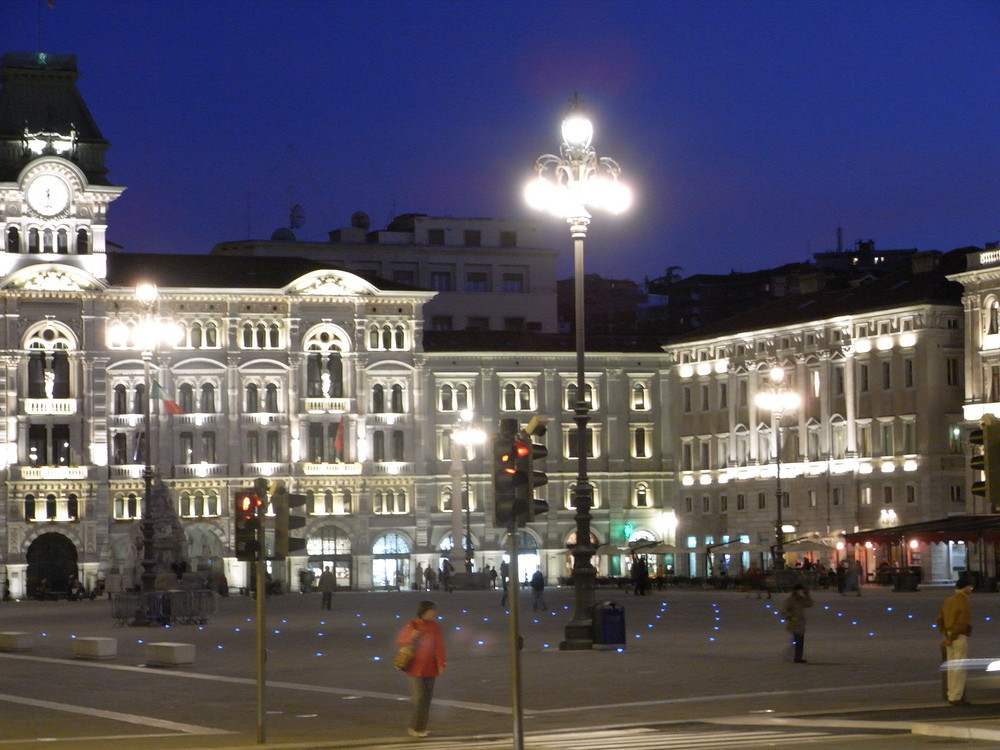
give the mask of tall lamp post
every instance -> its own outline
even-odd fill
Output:
[[[177,342],[179,332],[176,326],[158,319],[156,313],[158,294],[157,287],[149,282],[137,286],[135,292],[136,299],[143,308],[143,318],[139,325],[135,326],[129,338],[128,328],[120,323],[111,326],[110,339],[114,344],[139,350],[142,356],[144,371],[144,410],[143,471],[144,493],[140,527],[143,543],[142,572],[141,577],[142,591],[147,594],[155,590],[156,566],[154,543],[154,526],[151,511],[152,484],[154,475],[151,456],[152,386],[151,365],[154,353],[160,346],[174,346]],[[147,609],[144,605],[137,613],[135,624],[141,625],[150,623]]]
[[[799,408],[801,401],[799,394],[788,389],[783,368],[776,366],[770,369],[767,389],[758,393],[755,398],[755,404],[760,408],[771,412],[775,435],[776,489],[776,510],[774,554],[773,565],[774,569],[784,569],[784,537],[782,513],[783,497],[781,482],[782,419],[785,412]]]
[[[584,242],[591,217],[588,208],[601,208],[618,214],[631,204],[631,192],[619,180],[620,167],[613,159],[598,156],[591,146],[594,126],[582,110],[578,94],[570,100],[570,108],[561,125],[562,142],[558,155],[544,154],[538,157],[535,164],[537,176],[525,189],[525,199],[531,207],[552,213],[568,223],[574,246],[576,373],[577,377],[576,400],[574,406],[577,442],[577,476],[573,491],[576,527],[576,542],[572,549],[575,611],[565,630],[566,639],[559,645],[562,650],[590,649],[593,644],[592,623],[596,572],[591,561],[595,551],[591,541],[591,522],[592,492],[587,473],[587,426],[589,419],[585,374],[584,297]]]
[[[471,573],[473,569],[473,548],[471,534],[471,504],[469,470],[468,463],[470,449],[485,442],[486,434],[483,429],[472,423],[473,413],[464,409],[451,433],[452,459],[452,473],[453,551],[458,545],[458,539],[462,537],[461,524],[461,515],[463,507],[465,512],[465,571]],[[463,497],[463,503],[456,502],[457,497]],[[461,485],[464,478],[464,489]]]

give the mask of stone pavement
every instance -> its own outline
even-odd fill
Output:
[[[553,612],[531,613],[529,595],[522,598],[524,720],[530,733],[563,731],[572,726],[603,726],[674,721],[747,724],[752,716],[763,722],[904,729],[927,735],[1000,742],[1000,721],[992,718],[1000,701],[1000,689],[978,678],[969,685],[973,707],[951,707],[941,703],[934,618],[947,589],[898,592],[868,588],[860,599],[819,590],[810,614],[805,666],[782,661],[785,633],[775,613],[779,595],[770,601],[735,591],[667,590],[638,599],[619,591],[596,591],[596,600],[612,599],[625,607],[627,637],[624,651],[560,652],[558,648],[573,600],[572,590],[551,589],[545,593]],[[118,722],[147,720],[163,727],[159,737],[141,736],[143,748],[258,747],[253,737],[254,603],[247,598],[220,600],[217,614],[208,625],[145,629],[113,627],[108,602],[29,602],[0,604],[0,629],[31,632],[35,645],[27,658],[0,655],[5,682],[0,699],[0,723],[8,728],[3,745],[13,750],[12,720],[52,714],[46,724],[24,730],[25,748],[55,729],[95,737],[112,730],[98,721],[104,710]],[[449,666],[437,689],[431,723],[437,737],[508,736],[511,730],[507,618],[495,592],[372,593],[337,592],[331,613],[319,610],[319,595],[286,595],[268,599],[268,747],[380,747],[400,736],[406,713],[406,681],[389,666],[394,634],[424,596],[438,601],[449,650]],[[969,656],[987,658],[1000,633],[1000,594],[972,594],[975,631]],[[194,642],[198,652],[193,666],[153,674],[142,666],[142,640]],[[70,661],[72,636],[117,637],[116,659],[88,666]],[[96,740],[70,746],[105,749],[122,746]],[[69,709],[78,711],[72,725],[59,722]],[[177,734],[182,723],[206,733]]]

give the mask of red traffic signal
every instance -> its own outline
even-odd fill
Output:
[[[263,502],[258,495],[250,491],[236,491],[234,498],[234,551],[238,560],[245,561],[256,561],[260,553],[261,546],[259,538],[259,531],[261,526],[258,514]]]

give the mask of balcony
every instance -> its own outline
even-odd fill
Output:
[[[20,476],[22,480],[37,481],[41,480],[45,481],[62,480],[86,480],[88,477],[88,467],[49,466],[33,467],[24,466],[20,468]]]
[[[126,479],[133,480],[138,480],[142,478],[142,473],[144,468],[144,464],[122,464],[120,465],[113,465],[109,466],[109,478],[112,480],[122,480]]]
[[[77,399],[72,399],[24,398],[22,402],[23,413],[30,416],[73,416],[77,411]]]
[[[407,420],[409,415],[401,413],[379,413],[375,414],[369,414],[367,418],[368,424],[375,426],[389,426],[401,423]]]
[[[372,473],[377,476],[392,476],[397,475],[412,474],[414,470],[414,465],[410,462],[377,462],[372,464],[373,468]]]
[[[172,417],[176,425],[189,425],[198,427],[207,426],[214,426],[220,423],[220,415],[215,413],[187,413],[175,415]]]
[[[345,413],[351,410],[351,398],[344,398],[308,397],[303,399],[303,409],[306,413],[315,414],[321,414],[325,413],[336,414]]]
[[[301,465],[304,476],[354,476],[361,475],[362,471],[362,463],[313,463],[305,462]]]
[[[279,413],[267,412],[254,412],[252,413],[242,413],[240,420],[243,425],[263,426],[282,424],[286,422],[285,415]]]
[[[291,474],[292,469],[291,464],[282,462],[256,462],[241,465],[241,475],[244,477],[252,477],[287,476]]]
[[[190,478],[223,477],[228,475],[228,465],[202,462],[195,464],[187,464],[175,465],[174,470],[174,476],[179,479]]]
[[[109,428],[135,428],[142,423],[144,416],[139,414],[118,414],[108,416],[107,420]]]

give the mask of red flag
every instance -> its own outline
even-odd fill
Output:
[[[157,381],[153,380],[151,397],[162,402],[164,409],[168,415],[180,415],[185,413],[179,404],[175,401],[168,399],[164,391]]]
[[[346,414],[342,416],[336,435],[334,447],[338,456],[342,456],[344,443],[343,442],[346,418]]]

